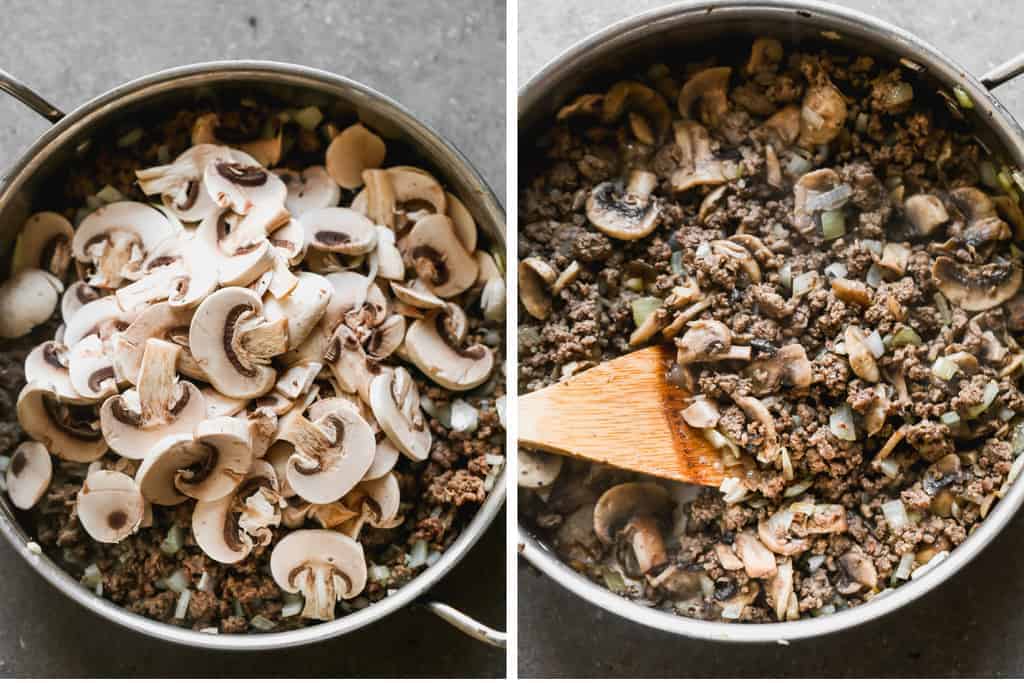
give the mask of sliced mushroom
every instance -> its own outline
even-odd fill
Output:
[[[107,296],[87,303],[78,310],[71,319],[66,321],[63,343],[70,348],[86,337],[95,334],[105,341],[112,339],[115,333],[127,329],[137,316],[138,312],[127,312],[120,308],[115,296]]]
[[[296,400],[299,396],[308,392],[323,366],[320,362],[308,361],[290,367],[280,375],[276,384],[274,394],[286,398],[290,401]]]
[[[419,219],[404,240],[402,247],[405,255],[415,269],[420,279],[435,295],[445,298],[453,297],[471,287],[476,280],[478,272],[478,265],[471,252],[467,251],[455,233],[452,220],[445,215],[432,214]]]
[[[369,401],[374,417],[386,435],[401,452],[414,461],[423,461],[428,457],[432,443],[432,435],[421,409],[418,390],[409,372],[404,367],[398,367],[391,371],[377,375],[370,384]]]
[[[759,397],[776,392],[780,386],[805,388],[811,385],[813,377],[813,368],[801,344],[791,344],[782,347],[773,355],[758,358],[744,368],[743,375],[751,379],[753,393]]]
[[[720,413],[716,404],[712,401],[703,396],[696,396],[687,408],[681,411],[681,415],[686,423],[692,427],[700,429],[712,428],[716,426],[720,418]]]
[[[367,577],[367,568],[362,545],[342,533],[326,530],[298,530],[287,535],[274,547],[271,557],[270,568],[275,581],[281,589],[289,593],[301,593],[305,599],[302,617],[325,621],[334,619],[335,604],[338,600],[353,598],[364,589]]]
[[[194,358],[189,347],[189,329],[194,311],[172,307],[169,303],[163,302],[147,308],[123,331],[115,335],[114,343],[113,366],[118,379],[136,384],[147,340],[152,339],[159,339],[173,343],[182,348],[177,359],[177,370],[191,378],[207,382],[207,377]]]
[[[803,234],[808,234],[816,230],[816,223],[814,219],[814,212],[807,208],[808,200],[830,191],[842,182],[840,177],[833,169],[823,168],[805,174],[798,179],[794,186],[794,224]]]
[[[446,193],[436,179],[424,170],[408,166],[400,166],[382,170],[367,170],[362,174],[367,189],[353,200],[352,208],[361,211],[377,224],[402,231],[408,221],[414,222],[430,213],[445,214],[447,209]]]
[[[932,275],[940,291],[951,303],[968,311],[978,311],[990,309],[1000,305],[1013,297],[1019,289],[1024,272],[1017,263],[991,263],[979,266],[958,263],[952,259],[941,255],[935,261],[932,267]]]
[[[114,367],[108,356],[103,343],[97,335],[90,335],[76,344],[67,354],[68,376],[76,394],[91,402],[97,402],[117,393],[117,384]]]
[[[356,516],[340,524],[340,530],[357,541],[363,526],[367,523],[376,528],[393,528],[403,522],[403,517],[399,515],[400,489],[397,478],[393,473],[389,473],[377,479],[364,480],[359,485],[343,498],[343,504],[346,509],[359,511]]]
[[[396,245],[394,231],[382,226],[376,226],[378,236],[375,250],[370,254],[371,262],[376,264],[378,277],[391,281],[401,280],[405,278],[406,267],[401,252]]]
[[[865,308],[871,306],[871,292],[867,284],[858,280],[853,280],[845,278],[833,278],[830,283],[831,288],[837,297],[845,303],[852,304]]]
[[[930,194],[916,194],[904,200],[904,211],[907,218],[914,227],[918,235],[928,237],[949,220],[949,216],[944,205],[938,197]]]
[[[288,296],[281,299],[265,297],[262,314],[270,324],[282,321],[286,322],[287,336],[287,350],[296,349],[307,337],[323,316],[331,299],[333,288],[329,280],[322,276],[307,272],[300,272],[297,278],[297,285]]]
[[[26,269],[19,272],[0,286],[0,338],[16,338],[28,334],[33,328],[49,319],[57,307],[63,287],[62,283],[50,273],[39,269]]]
[[[76,260],[88,270],[84,279],[92,287],[117,288],[123,284],[127,273],[138,268],[149,252],[162,242],[175,234],[175,229],[164,214],[149,205],[137,202],[123,201],[106,205],[87,215],[73,235],[72,252]]]
[[[847,105],[842,93],[832,84],[826,76],[822,75],[819,82],[811,85],[805,93],[801,108],[800,131],[800,143],[804,148],[829,143],[837,137],[844,126],[847,115]]]
[[[644,114],[653,130],[656,140],[662,140],[667,133],[671,120],[671,113],[665,99],[656,91],[636,81],[620,81],[612,86],[602,100],[602,118],[605,123],[617,122],[625,112],[640,112]]]
[[[377,245],[378,233],[373,223],[363,215],[351,209],[340,207],[327,207],[306,212],[303,216],[302,223],[306,232],[306,240],[313,248],[328,252],[355,255],[370,253]]]
[[[63,278],[72,259],[71,245],[74,229],[69,221],[60,214],[48,211],[35,213],[27,219],[17,238],[11,262],[11,274],[15,275],[27,269],[39,269],[50,273],[59,278]]]
[[[436,383],[452,391],[467,391],[482,384],[489,378],[494,366],[494,352],[480,343],[465,348],[451,336],[446,324],[452,314],[447,309],[433,311],[423,318],[414,322],[407,331],[403,347],[409,360]]]
[[[137,531],[143,519],[145,506],[143,498],[134,480],[126,474],[110,470],[98,470],[91,473],[85,480],[77,495],[76,506],[77,517],[85,531],[95,540],[102,543],[116,543],[126,538]]]
[[[763,431],[763,450],[757,454],[757,459],[762,463],[777,463],[779,456],[779,439],[773,418],[766,405],[756,398],[748,396],[737,395],[732,397],[734,402],[746,413],[747,417],[761,423]]]
[[[966,222],[961,238],[967,246],[976,249],[991,243],[1010,239],[1012,232],[1008,224],[1002,220],[992,199],[982,191],[974,187],[960,187],[951,191],[949,196],[964,215]]]
[[[140,465],[135,478],[144,497],[151,503],[167,506],[177,505],[188,497],[202,501],[219,500],[236,489],[248,473],[253,460],[252,445],[248,427],[244,421],[233,417],[220,417],[203,421],[197,425],[193,434],[178,434],[165,437],[156,443]]]
[[[898,278],[904,275],[910,259],[911,251],[909,245],[892,242],[887,242],[884,247],[882,255],[878,262],[878,266],[883,270],[883,272],[891,277]]]
[[[594,509],[594,529],[599,539],[607,544],[612,544],[620,533],[625,533],[629,539],[641,572],[647,574],[662,569],[668,560],[661,531],[658,526],[658,517],[669,513],[672,507],[671,498],[664,488],[654,483],[630,482],[611,487],[601,495]]]
[[[732,70],[731,67],[712,67],[696,73],[685,83],[680,91],[678,101],[678,110],[684,119],[696,118],[712,128],[716,128],[729,108],[727,90]],[[699,103],[698,115],[694,117],[693,106]]]
[[[753,41],[750,56],[746,65],[745,70],[748,75],[753,75],[759,72],[777,64],[782,60],[784,54],[782,45],[780,41],[774,38],[766,37],[759,37]]]
[[[80,280],[73,283],[66,288],[61,299],[61,317],[65,323],[69,322],[80,309],[85,305],[101,297],[100,291]]]
[[[837,588],[842,594],[851,594],[866,590],[873,590],[877,587],[878,577],[873,561],[858,550],[854,549],[839,557],[839,563],[844,573],[844,577],[848,581],[841,582]]]
[[[850,325],[845,329],[844,338],[846,350],[850,365],[856,375],[866,381],[874,383],[879,381],[880,374],[876,359],[868,347],[866,336],[858,326]]]
[[[216,262],[219,284],[227,286],[248,285],[274,266],[274,250],[266,236],[289,218],[282,208],[280,212],[269,217],[262,209],[255,213],[246,229],[241,228],[242,217],[227,210],[216,211],[208,216],[200,223],[193,240],[213,256]],[[227,242],[229,235],[240,232],[246,237],[247,243],[233,247]]]
[[[15,449],[6,472],[6,490],[13,506],[23,510],[29,510],[40,500],[50,485],[53,470],[51,456],[43,444],[36,441],[25,441]]]
[[[292,444],[296,449],[288,462],[286,470],[288,483],[296,493],[306,500],[315,503],[329,503],[338,499],[349,491],[361,480],[372,463],[376,444],[371,428],[356,410],[337,404],[330,413],[313,422],[294,411],[282,419],[278,437]]]
[[[677,361],[681,366],[699,362],[714,362],[726,360],[750,360],[750,346],[732,346],[732,334],[728,327],[719,321],[711,320],[700,320],[690,323],[688,331],[681,338],[676,340],[678,350]]]
[[[26,358],[24,369],[26,382],[50,387],[59,401],[66,403],[81,404],[95,402],[80,395],[75,389],[71,381],[68,365],[68,349],[61,343],[54,341],[47,341],[35,347]]]
[[[786,617],[791,600],[794,596],[794,584],[792,560],[788,558],[783,562],[778,564],[778,570],[776,574],[771,580],[767,588],[769,601],[773,608],[777,619],[782,622]]]
[[[636,240],[647,236],[657,227],[660,215],[658,202],[650,195],[657,183],[657,178],[653,173],[636,170],[631,172],[628,184],[624,188],[620,183],[610,182],[601,183],[593,189],[586,203],[587,218],[597,229],[611,237],[624,240]]]
[[[341,196],[339,185],[323,166],[310,166],[300,172],[287,169],[278,170],[274,171],[285,184],[287,191],[285,206],[293,216],[300,217],[308,211],[337,206]]]
[[[192,529],[197,544],[208,557],[221,564],[234,564],[245,559],[255,546],[268,546],[273,539],[271,528],[281,523],[282,519],[280,490],[278,478],[270,463],[256,459],[241,484],[228,495],[215,500],[196,502],[192,516]]]
[[[200,221],[216,210],[216,204],[205,188],[202,181],[203,172],[208,162],[213,159],[242,160],[241,154],[222,146],[213,144],[197,144],[184,151],[172,163],[136,171],[136,177],[143,192],[148,195],[160,195],[163,206],[183,221],[191,222]]]
[[[544,488],[553,484],[562,470],[563,458],[557,455],[534,451],[530,451],[520,448],[518,452],[518,486],[523,488],[534,489]]]
[[[720,185],[726,183],[722,162],[714,157],[711,147],[711,140],[706,128],[695,121],[687,120],[674,122],[675,138],[676,144],[680,151],[681,162],[679,167],[670,178],[671,189],[676,193],[682,193],[694,187]]]
[[[365,170],[379,168],[386,157],[386,146],[382,139],[359,122],[345,129],[332,140],[326,151],[326,170],[335,183],[349,190],[357,189],[363,185],[362,175]]]
[[[763,545],[754,534],[748,531],[744,531],[736,535],[734,547],[737,554],[743,562],[746,573],[752,578],[769,578],[774,576],[779,572],[774,554]]]
[[[379,364],[369,358],[360,340],[354,331],[346,325],[339,325],[329,342],[323,357],[336,380],[345,392],[357,393],[366,401],[369,396],[369,387],[375,375],[381,372]]]
[[[131,389],[107,399],[100,408],[100,426],[109,447],[123,457],[138,460],[145,458],[154,443],[165,437],[178,434],[191,434],[193,430],[206,416],[205,402],[199,390],[190,383],[176,381],[176,358],[181,349],[176,344],[151,338],[147,343],[138,377],[137,389]]]
[[[235,214],[246,215],[258,208],[283,207],[287,197],[287,188],[282,180],[262,167],[254,158],[244,161],[236,161],[217,159],[208,161],[203,173],[203,183],[216,205],[224,209],[230,208]]]
[[[80,406],[61,403],[53,389],[46,385],[29,383],[20,392],[17,402],[18,423],[27,434],[44,445],[50,453],[65,460],[76,462],[94,462],[107,453],[107,446],[99,426],[99,419],[93,406]]]
[[[203,301],[193,317],[189,333],[189,346],[196,361],[218,391],[230,397],[245,398],[260,396],[270,391],[276,380],[276,371],[268,365],[272,358],[285,352],[287,348],[287,320],[268,322],[262,317],[263,306],[259,298],[250,290],[238,287],[228,287],[218,291]]]
[[[546,320],[550,315],[552,302],[549,290],[557,278],[557,273],[552,267],[542,260],[536,257],[528,257],[520,262],[518,268],[518,276],[520,300],[530,315],[539,320]]]
[[[465,205],[455,195],[446,192],[447,214],[452,220],[455,233],[466,250],[471,253],[477,251],[478,237],[478,232],[475,220]]]
[[[809,549],[811,544],[808,539],[790,537],[791,527],[794,514],[792,510],[782,509],[766,519],[759,520],[757,528],[758,537],[767,549],[774,553],[788,557],[801,554]]]
[[[568,104],[560,108],[556,115],[556,120],[561,121],[578,116],[599,116],[602,111],[604,98],[604,94],[596,94],[591,93],[580,95]]]
[[[730,240],[713,240],[710,245],[713,254],[718,256],[735,260],[739,263],[740,267],[751,283],[760,283],[762,279],[761,270],[756,260],[748,250],[740,244]]]

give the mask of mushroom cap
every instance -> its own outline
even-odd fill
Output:
[[[381,138],[360,123],[356,123],[339,133],[330,143],[325,154],[326,171],[337,184],[349,190],[354,190],[363,185],[362,174],[364,170],[380,167],[386,155],[386,146]]]
[[[245,398],[260,396],[270,391],[276,380],[276,370],[266,365],[243,362],[235,346],[240,315],[248,314],[258,317],[262,314],[263,306],[259,297],[250,290],[239,287],[226,287],[206,298],[196,311],[191,323],[189,334],[189,346],[196,361],[218,391],[230,397]]]
[[[444,300],[435,295],[422,281],[417,278],[402,285],[395,282],[390,283],[392,291],[399,300],[418,309],[428,310],[443,307],[445,303]]]
[[[386,279],[391,281],[404,279],[406,268],[401,252],[395,242],[395,237],[392,230],[383,226],[376,226],[378,237],[375,250],[369,257],[375,260],[377,268],[377,277]]]
[[[67,286],[61,298],[61,317],[65,323],[71,320],[75,313],[84,305],[101,297],[100,291],[81,280],[79,280]]]
[[[731,67],[711,67],[698,72],[689,79],[680,90],[677,104],[679,111],[683,118],[693,118],[693,107],[699,100],[701,103],[700,119],[709,125],[715,126],[728,108],[727,90],[732,71]]]
[[[313,423],[305,421],[305,429],[294,429],[285,422],[300,423],[305,420],[299,416],[283,418],[279,438],[291,442],[296,449],[287,464],[286,479],[296,494],[312,503],[329,503],[338,499],[349,491],[362,479],[372,463],[376,446],[373,430],[355,409],[340,404]],[[306,440],[311,429],[321,433],[313,438],[324,440],[315,448]]]
[[[304,227],[306,240],[313,248],[323,251],[353,255],[367,254],[373,250],[377,244],[378,234],[374,223],[360,213],[349,208],[332,206],[308,211],[303,214],[302,223]]]
[[[919,235],[928,236],[949,219],[949,215],[940,199],[934,195],[928,194],[916,194],[907,198],[904,202],[904,213]]]
[[[291,532],[278,542],[273,550],[270,562],[271,574],[280,588],[289,593],[297,593],[303,590],[302,581],[306,579],[309,571],[320,569],[328,575],[342,578],[344,586],[337,597],[341,599],[350,599],[362,592],[366,585],[367,568],[362,545],[342,533],[328,530],[303,529]]]
[[[605,95],[602,104],[602,118],[605,123],[616,122],[625,112],[641,111],[647,116],[653,128],[657,140],[661,140],[667,132],[671,121],[671,112],[663,96],[647,86],[635,81],[621,81],[614,84]]]
[[[671,189],[678,194],[695,187],[705,185],[721,185],[727,182],[721,161],[715,158],[711,146],[711,138],[706,128],[694,120],[675,121],[673,125],[676,143],[680,151],[680,165],[670,178]]]
[[[829,143],[838,136],[844,125],[847,115],[847,105],[841,92],[825,78],[823,82],[806,89],[801,108],[800,143],[803,147]]]
[[[46,341],[33,348],[26,358],[24,368],[26,382],[49,386],[61,402],[79,404],[92,403],[93,401],[79,395],[72,385],[68,367],[68,349],[61,343],[54,341]]]
[[[375,435],[376,441],[376,446],[373,460],[370,467],[364,476],[362,481],[373,480],[382,477],[391,472],[398,460],[400,452],[391,440],[381,431]]]
[[[478,232],[475,220],[465,205],[453,194],[446,192],[445,194],[447,205],[447,215],[451,218],[456,235],[463,246],[468,252],[472,253],[476,251],[478,242]]]
[[[71,258],[70,246],[74,233],[74,229],[69,221],[60,214],[50,211],[44,211],[33,214],[26,220],[17,238],[11,261],[11,273],[16,274],[27,269],[39,269],[47,271],[59,277],[63,277]]]
[[[23,510],[31,509],[40,499],[49,487],[52,476],[52,459],[44,444],[34,441],[25,441],[16,448],[6,471],[6,489],[12,503],[16,507]]]
[[[110,295],[91,301],[77,310],[71,319],[65,319],[66,326],[64,336],[64,343],[70,348],[89,335],[98,334],[104,340],[110,338],[113,333],[121,329],[126,329],[139,313],[127,312],[121,309],[115,296]]]
[[[534,489],[546,487],[554,483],[562,469],[563,460],[560,456],[536,451],[530,451],[520,448],[518,452],[518,476],[517,483],[519,487]]]
[[[137,531],[143,519],[145,507],[144,500],[134,480],[126,474],[111,470],[96,470],[87,477],[78,493],[76,509],[79,521],[84,529],[93,539],[102,543],[117,543]]]
[[[430,214],[418,220],[403,242],[403,252],[416,270],[419,277],[435,295],[446,298],[453,297],[472,286],[477,277],[478,265],[470,252],[463,246],[455,232],[452,219],[440,214]]]
[[[117,382],[113,365],[99,336],[94,334],[86,337],[77,343],[67,354],[68,374],[71,383],[77,395],[94,402],[97,402],[117,392]]]
[[[414,461],[423,461],[428,457],[432,442],[432,435],[421,409],[418,390],[411,376],[404,367],[398,367],[391,371],[377,376],[371,381],[369,395],[371,408],[375,419],[390,440],[401,452]]]
[[[147,204],[130,201],[121,201],[102,206],[85,217],[74,234],[72,242],[72,252],[76,260],[84,264],[92,264],[100,269],[96,275],[100,280],[89,284],[116,287],[120,285],[132,263],[144,259],[150,250],[175,234],[175,228],[163,213]]]
[[[207,382],[207,377],[192,355],[188,347],[189,329],[193,314],[193,310],[176,308],[165,301],[146,308],[124,331],[117,335],[115,343],[114,367],[119,378],[135,384],[140,370],[147,340],[152,338],[173,342],[181,347],[177,360],[177,370],[191,378]]]
[[[494,367],[494,352],[480,343],[464,349],[455,346],[448,337],[445,322],[449,314],[444,310],[434,310],[422,319],[415,321],[407,331],[403,347],[409,360],[434,381],[445,388],[455,391],[466,391],[482,384],[488,379]]]
[[[362,505],[370,507],[371,513],[367,520],[373,526],[380,528],[388,528],[388,524],[397,518],[401,500],[399,483],[395,474],[390,472],[380,477],[372,479],[364,479],[358,486],[356,490],[361,494]]]
[[[93,462],[103,456],[109,449],[100,429],[96,427],[97,418],[93,406],[78,406],[61,404],[53,389],[45,385],[29,383],[20,392],[17,402],[17,412],[18,422],[27,434],[44,445],[49,452],[65,460],[76,462]]]
[[[410,166],[395,166],[385,170],[397,204],[414,203],[425,203],[432,207],[433,212],[439,214],[445,214],[447,210],[447,203],[446,194],[438,181],[429,173],[421,168]]]
[[[14,275],[0,286],[0,338],[17,338],[29,333],[33,328],[49,319],[57,307],[63,287],[62,282],[49,272],[33,268],[27,268]]]
[[[587,219],[599,230],[612,238],[624,240],[636,240],[647,236],[655,229],[659,220],[659,209],[656,201],[652,197],[628,191],[619,183],[610,181],[599,184],[591,192],[586,203]]]
[[[323,276],[308,272],[299,272],[296,287],[286,296],[280,299],[269,296],[264,297],[263,315],[270,322],[283,319],[287,321],[288,337],[288,350],[294,350],[300,346],[323,316],[331,300],[333,289],[331,282]]]
[[[293,216],[300,217],[308,211],[336,206],[340,200],[341,193],[339,185],[331,176],[324,166],[310,166],[298,172],[287,169],[278,169],[274,171],[284,182],[288,193],[284,205]]]
[[[197,246],[216,256],[216,266],[219,284],[226,286],[246,285],[253,282],[274,265],[274,251],[269,241],[265,239],[256,240],[242,249],[231,249],[223,242],[226,236],[241,229],[241,216],[223,208],[207,216],[199,225],[193,238]],[[256,218],[264,214],[257,212]]]
[[[264,545],[269,542],[269,526],[276,526],[280,521],[280,510],[260,492],[266,489],[273,492],[273,497],[277,500],[279,488],[278,479],[273,467],[265,461],[255,460],[240,486],[229,494],[215,500],[198,501],[193,509],[192,520],[193,533],[197,544],[209,558],[222,564],[234,564],[246,558],[257,543]],[[261,519],[247,522],[243,519],[251,514]],[[253,509],[253,503],[258,503],[258,509]]]
[[[266,170],[251,158],[243,161],[215,159],[209,160],[203,172],[203,184],[216,205],[222,208],[229,208],[237,214],[245,215],[260,207],[283,207],[287,196],[287,188],[280,178]]]
[[[627,482],[613,487],[605,491],[599,499],[594,509],[594,528],[597,535],[604,543],[611,544],[618,532],[627,525],[632,517],[640,515],[657,516],[668,512],[672,506],[672,499],[666,490],[658,484],[646,482]]]
[[[984,265],[973,265],[961,264],[946,256],[939,256],[932,265],[932,275],[938,288],[951,303],[968,311],[981,311],[996,307],[1012,298],[1019,290],[1024,272],[1017,263],[992,263]]]
[[[163,206],[182,221],[197,222],[216,211],[216,205],[202,183],[203,170],[211,159],[239,160],[252,159],[245,153],[216,144],[193,142],[193,146],[181,153],[172,163],[135,171],[140,187],[146,195],[160,195]]]

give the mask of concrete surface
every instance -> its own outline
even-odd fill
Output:
[[[1024,530],[1024,519],[1018,518],[972,565],[953,580],[893,616],[849,632],[786,647],[719,645],[683,639],[639,626],[586,604],[521,562],[519,570],[519,672],[522,677],[576,676],[697,677],[811,676],[894,677],[1022,675],[1024,658],[1017,629],[1023,629],[1024,549],[1017,542]],[[979,74],[1019,51],[1020,5],[1012,0],[844,0],[838,4],[865,11],[907,28],[944,49],[970,71]],[[519,0],[519,76],[522,82],[567,46],[616,20],[666,3],[655,0],[632,0],[628,3],[605,0]],[[1024,118],[1024,82],[1007,84],[998,92],[1011,111]]]
[[[289,61],[330,70],[359,80],[396,98],[463,150],[503,198],[505,182],[505,13],[503,0],[450,0],[421,3],[375,0],[214,2],[187,0],[94,3],[69,0],[4,0],[4,39],[0,44],[0,65],[67,110],[122,82],[167,67],[211,59],[260,58]],[[423,611],[406,610],[358,633],[306,648],[275,653],[231,655],[197,651],[156,642],[108,624],[69,601],[36,576],[20,558],[0,546],[0,576],[4,576],[0,606],[0,674],[26,676],[211,676],[249,677],[263,675],[364,677],[373,676],[501,676],[504,672],[504,652],[478,644]],[[503,627],[505,618],[504,524],[499,518],[486,537],[434,593],[491,625]],[[47,125],[11,98],[0,96],[0,165],[11,162]]]

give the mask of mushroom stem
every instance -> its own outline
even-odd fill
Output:
[[[631,536],[632,547],[637,560],[640,571],[645,575],[662,567],[668,561],[663,539],[656,520],[652,515],[637,515],[632,518],[626,530]]]
[[[295,454],[309,460],[314,461],[314,465],[319,464],[319,459],[332,447],[332,439],[319,427],[298,412],[286,416],[283,420],[278,438],[292,444],[295,448]]]
[[[375,224],[394,229],[395,225],[395,194],[387,171],[380,169],[372,169],[363,172],[363,180],[366,186],[367,200],[367,215]]]
[[[252,361],[261,364],[268,364],[271,358],[287,351],[288,339],[288,319],[284,318],[271,322],[267,322],[261,318],[255,318],[250,322],[244,323],[237,328],[238,342],[238,347],[244,351]]]
[[[137,389],[139,397],[142,420],[144,424],[162,424],[168,422],[172,416],[172,408],[176,397],[175,386],[175,373],[177,358],[181,348],[177,344],[158,339],[149,339],[146,343],[138,378]]]
[[[90,283],[107,287],[115,287],[123,281],[123,274],[132,259],[133,253],[134,241],[131,237],[115,234],[110,236],[110,241],[94,248],[99,251],[96,258],[97,277],[90,278]]]
[[[346,578],[337,572],[330,565],[314,566],[308,565],[301,569],[295,581],[306,601],[301,615],[306,618],[327,621],[334,619],[335,605],[339,596],[347,591]]]

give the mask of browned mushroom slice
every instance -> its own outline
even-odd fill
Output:
[[[345,535],[336,531],[304,529],[290,533],[277,543],[271,556],[270,567],[275,581],[281,589],[289,593],[301,593],[305,599],[302,617],[325,621],[334,619],[335,605],[338,600],[351,599],[363,591],[367,577],[367,567],[362,545]]]
[[[667,516],[672,508],[671,497],[660,484],[632,482],[614,486],[603,493],[593,510],[594,529],[599,539],[606,544],[612,544],[621,533],[628,539],[641,573],[648,574],[663,568],[668,558],[658,520],[662,516]]]
[[[999,217],[995,204],[989,196],[977,188],[971,187],[960,187],[951,191],[949,196],[964,215],[966,222],[961,238],[967,246],[976,249],[991,243],[1009,239],[1012,235],[1009,225]]]
[[[782,59],[784,54],[781,42],[775,38],[765,37],[758,37],[752,44],[751,53],[744,71],[749,75],[754,75],[779,63]]]
[[[461,243],[455,233],[451,219],[441,214],[430,214],[418,220],[403,242],[403,252],[416,271],[421,281],[427,285],[433,293],[440,297],[449,298],[462,292],[472,286],[476,279],[478,271],[477,262]]]
[[[846,328],[844,335],[845,346],[850,365],[855,374],[863,380],[874,383],[879,381],[880,377],[879,369],[874,355],[868,347],[866,336],[861,328],[851,325]]]
[[[685,83],[680,92],[678,100],[678,110],[684,119],[696,118],[712,128],[716,128],[729,108],[727,90],[732,70],[731,67],[712,67],[696,73]],[[699,103],[698,116],[694,116],[693,107]]]
[[[821,76],[820,81],[807,89],[802,104],[800,126],[800,144],[804,147],[810,147],[831,142],[838,136],[845,123],[847,115],[847,104],[842,94],[825,76]]]
[[[977,311],[986,310],[1000,305],[1013,297],[1020,288],[1023,273],[1021,267],[1015,263],[991,263],[983,265],[969,265],[959,263],[948,257],[940,256],[935,261],[932,267],[932,275],[940,291],[951,303],[968,311]]]
[[[794,223],[799,230],[805,234],[813,232],[817,227],[814,218],[814,211],[807,205],[818,197],[831,191],[841,184],[839,176],[833,169],[823,168],[808,173],[800,177],[794,186]]]
[[[723,361],[728,360],[750,360],[751,350],[749,346],[732,346],[732,333],[725,324],[715,320],[699,320],[691,323],[687,332],[676,343],[678,350],[677,361],[681,366],[695,363]]]
[[[751,389],[756,396],[763,396],[774,393],[782,386],[806,388],[813,382],[813,368],[802,345],[798,344],[790,344],[780,348],[774,354],[760,357],[747,365],[743,370],[743,375],[752,380]]]
[[[845,595],[855,594],[864,590],[874,590],[877,586],[878,580],[877,571],[872,560],[856,548],[839,557],[839,564],[843,571],[843,575],[837,587],[838,591]]]
[[[928,194],[918,194],[908,197],[904,202],[904,213],[919,235],[927,237],[949,220],[948,212],[940,199],[934,195]]]
[[[724,174],[722,162],[714,157],[711,147],[711,141],[707,129],[695,121],[688,120],[674,122],[676,144],[680,151],[680,167],[671,175],[670,184],[673,192],[680,193],[701,185],[723,185],[727,180]]]
[[[345,129],[332,140],[326,152],[326,169],[331,178],[339,185],[349,190],[356,189],[363,185],[363,172],[368,169],[378,168],[383,162],[386,155],[386,146],[381,138],[361,124],[357,123]]]
[[[659,220],[659,204],[651,195],[657,183],[657,177],[652,173],[645,171],[633,171],[625,188],[621,183],[605,182],[595,187],[591,192],[586,204],[587,218],[597,229],[613,238],[624,240],[636,240],[647,236],[657,227]]]
[[[667,133],[671,120],[671,113],[665,99],[656,91],[640,83],[633,81],[622,81],[613,85],[604,98],[602,104],[602,118],[605,123],[617,122],[625,112],[641,111],[648,119],[656,140],[661,141]]]
[[[543,488],[553,484],[562,470],[563,460],[562,456],[536,451],[530,451],[520,448],[518,452],[518,472],[517,485],[522,488],[535,489]]]
[[[735,544],[735,551],[743,562],[746,573],[752,578],[769,578],[775,576],[778,570],[774,554],[763,545],[753,533],[745,531],[736,535]]]
[[[603,94],[591,94],[582,94],[568,104],[560,108],[556,115],[556,120],[560,121],[579,116],[599,116],[602,112],[604,98]]]

